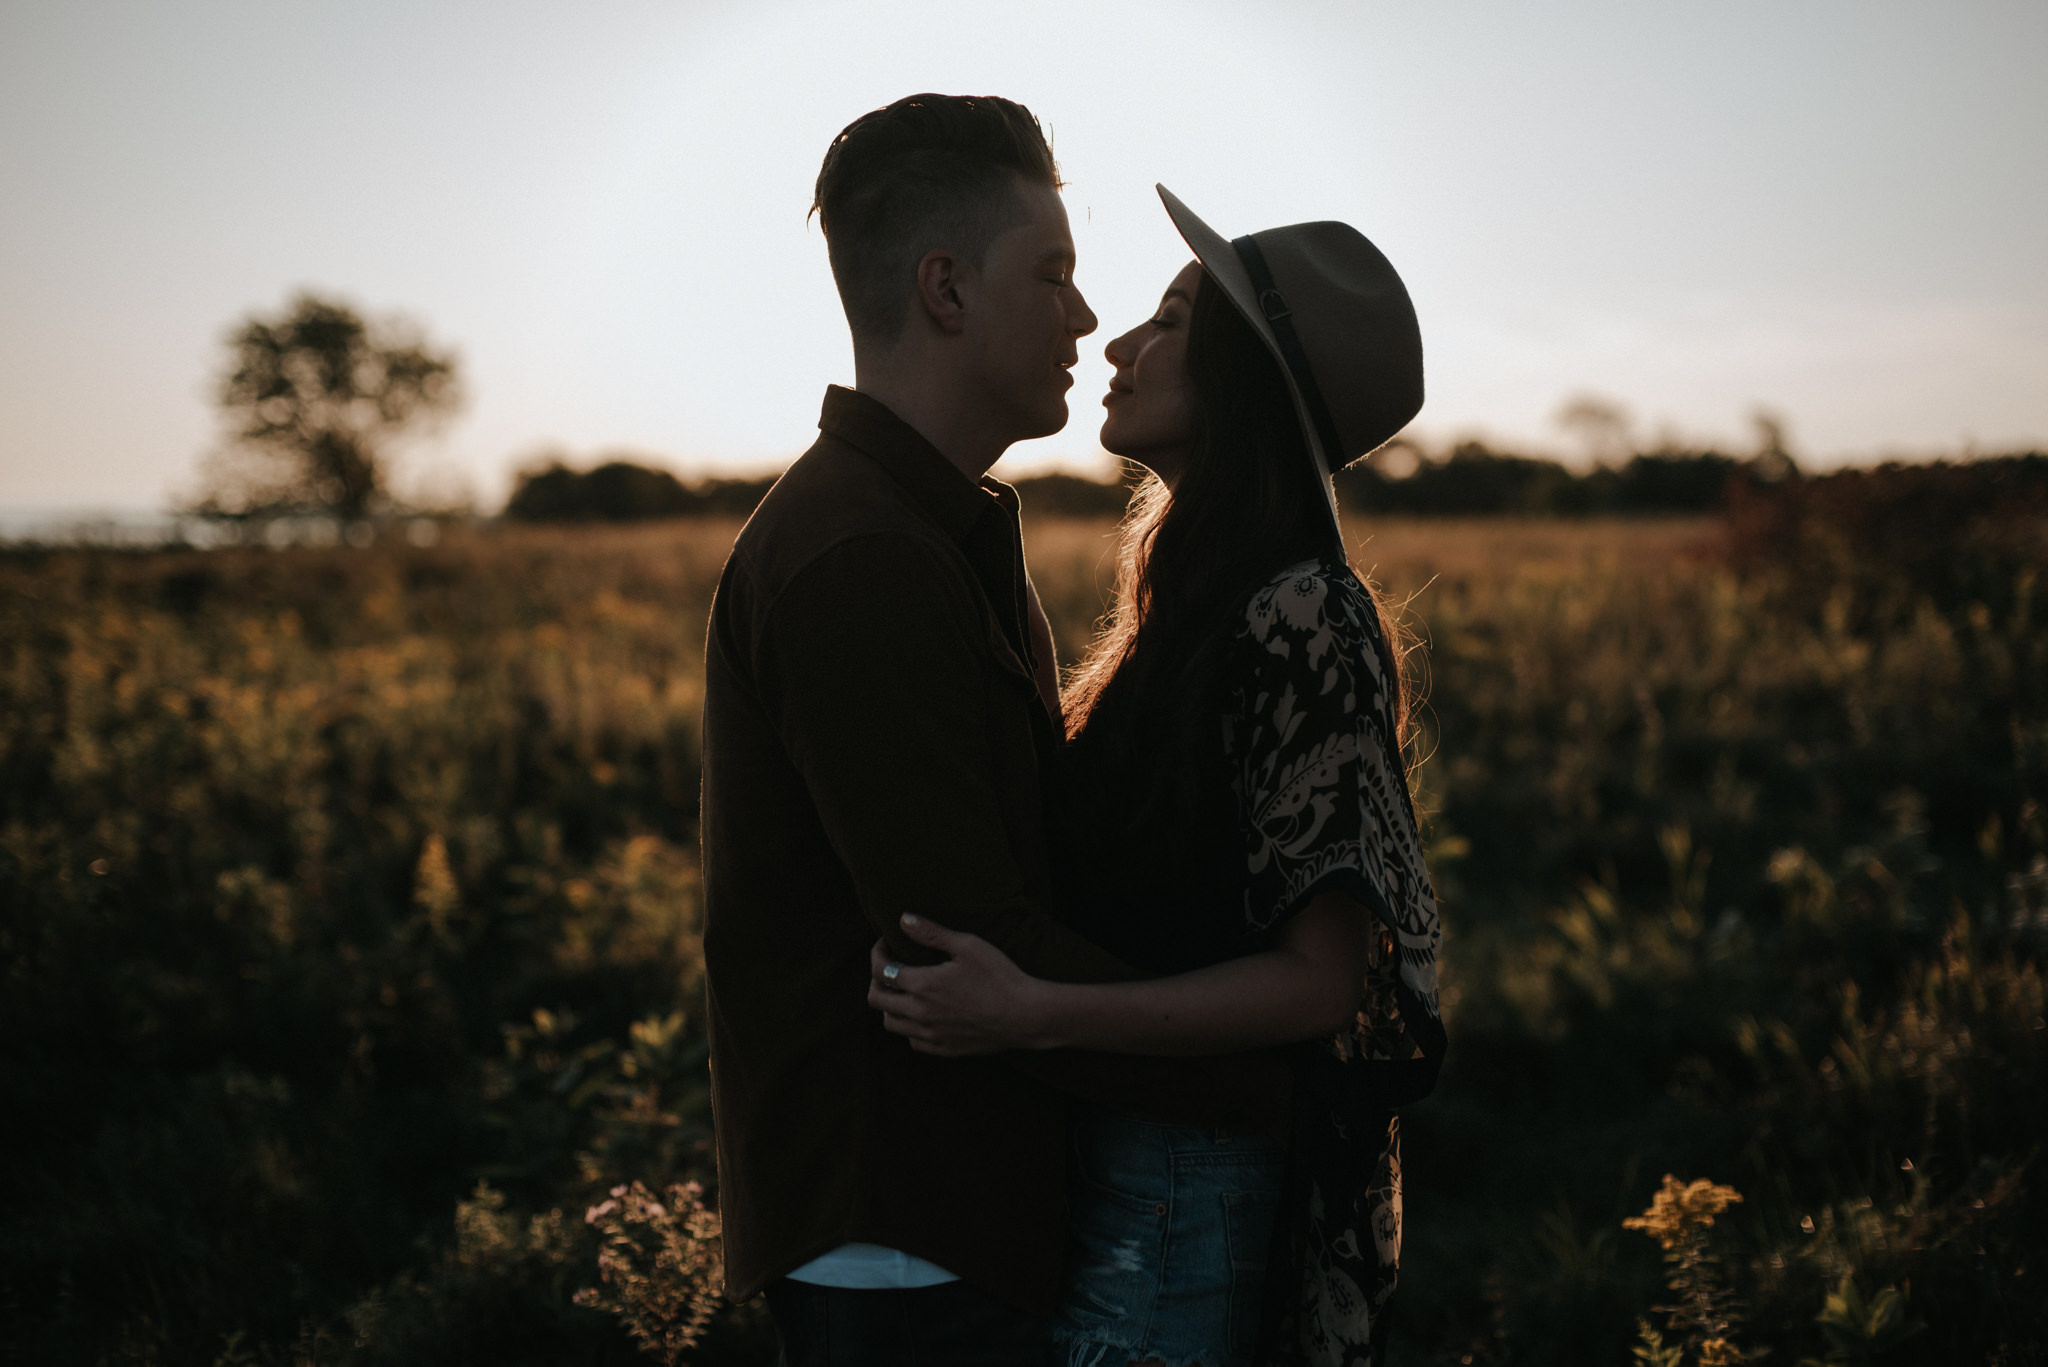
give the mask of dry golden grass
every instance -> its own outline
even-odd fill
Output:
[[[1620,520],[1386,519],[1368,523],[1355,517],[1348,521],[1352,562],[1400,602],[1420,594],[1414,607],[1426,619],[1430,585],[1448,580],[1579,577],[1637,573],[1676,567],[1714,548],[1722,532],[1718,519],[1685,517]],[[494,561],[502,560],[538,609],[544,602],[572,616],[577,599],[595,601],[606,589],[636,599],[658,596],[684,621],[692,610],[707,609],[722,564],[742,524],[736,518],[580,526],[499,526],[452,537],[421,560],[461,559],[488,574]],[[1112,596],[1118,524],[1112,519],[1026,518],[1027,560],[1055,627],[1063,660],[1074,659]],[[338,567],[354,567],[362,559],[346,551],[295,553],[306,563],[325,558]],[[273,552],[237,552],[262,559]]]
[[[1387,519],[1371,522],[1354,517],[1346,521],[1352,564],[1375,580],[1396,603],[1410,603],[1412,614],[1427,622],[1431,589],[1448,581],[1584,578],[1644,573],[1676,567],[1714,548],[1722,534],[1719,519],[1701,517],[1597,520],[1531,519]],[[1116,564],[1117,523],[1108,519],[1046,519],[1026,522],[1027,558],[1052,623],[1062,660],[1071,663],[1085,646],[1088,635],[1112,599]]]
[[[1388,519],[1371,523],[1354,517],[1346,521],[1352,564],[1370,573],[1398,597],[1415,591],[1435,576],[1504,576],[1536,570],[1622,573],[1679,564],[1711,548],[1721,533],[1719,519],[1686,517],[1624,520],[1501,519]]]

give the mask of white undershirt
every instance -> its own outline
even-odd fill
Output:
[[[844,1244],[786,1274],[790,1279],[811,1284],[846,1289],[907,1289],[925,1287],[956,1281],[958,1277],[935,1264],[902,1251],[880,1245],[856,1242]]]

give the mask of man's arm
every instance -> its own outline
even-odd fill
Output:
[[[925,967],[889,966],[878,947],[871,954],[870,1006],[885,1013],[885,1025],[921,1052],[953,1058],[1016,1049],[1080,1048],[1142,1055],[1187,1056],[1280,1045],[1341,1033],[1355,1021],[1373,947],[1383,938],[1370,912],[1343,891],[1326,890],[1284,922],[1272,947],[1169,976],[1119,983],[1057,983],[1026,976],[989,943],[922,920],[905,923],[907,935],[947,956],[945,962]]]

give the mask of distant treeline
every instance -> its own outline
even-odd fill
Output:
[[[1760,489],[1862,487],[1870,478],[1920,480],[1931,497],[2035,507],[2048,497],[2048,457],[2037,453],[1875,467],[1807,477],[1781,452],[1741,458],[1714,451],[1656,451],[1636,454],[1623,462],[1578,471],[1552,460],[1496,451],[1478,442],[1463,442],[1438,457],[1402,443],[1337,474],[1338,499],[1347,509],[1419,516],[1581,516],[1707,513],[1721,511]],[[522,474],[504,513],[508,519],[531,522],[628,521],[683,517],[746,517],[774,483],[776,476],[683,480],[663,469],[616,458],[581,472],[557,461]],[[1130,484],[1051,473],[1016,481],[1026,508],[1040,516],[1115,517],[1127,504]]]
[[[687,482],[668,471],[616,458],[580,472],[558,461],[521,473],[504,513],[509,520],[532,522],[634,521],[684,517],[748,517],[779,476],[769,474],[752,478],[710,478]],[[1129,485],[1064,474],[1047,474],[1017,481],[1025,504],[1036,514],[1069,517],[1118,517],[1128,501]]]
[[[708,479],[686,484],[668,471],[616,458],[582,472],[557,462],[521,474],[505,510],[507,519],[531,522],[632,521],[685,517],[748,516],[777,477]]]
[[[1784,456],[1741,459],[1714,451],[1640,453],[1621,464],[1576,471],[1552,460],[1500,452],[1474,441],[1459,444],[1437,459],[1411,446],[1398,446],[1338,473],[1338,499],[1346,508],[1415,515],[1525,515],[1584,516],[1604,514],[1705,513],[1721,508],[1731,481],[1739,477],[1772,482],[1797,475],[1796,466]]]

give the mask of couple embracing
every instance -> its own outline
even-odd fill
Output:
[[[1397,1107],[1431,1089],[1444,1047],[1435,986],[1439,923],[1404,772],[1402,664],[1374,595],[1347,567],[1329,472],[1386,442],[1422,404],[1421,343],[1407,293],[1387,260],[1352,227],[1324,221],[1222,238],[1162,188],[1167,215],[1193,252],[1149,319],[1114,339],[1101,445],[1149,470],[1124,524],[1115,607],[1062,690],[1050,630],[1024,563],[1016,492],[985,473],[1012,443],[1062,430],[1078,341],[1098,326],[1080,291],[1055,159],[1029,111],[1001,98],[916,95],[859,118],[828,149],[815,199],[855,347],[855,386],[826,391],[818,440],[770,492],[736,542],[713,603],[707,654],[702,814],[712,1075],[729,1293],[766,1293],[789,1367],[859,1364],[1377,1364],[1401,1238]]]

